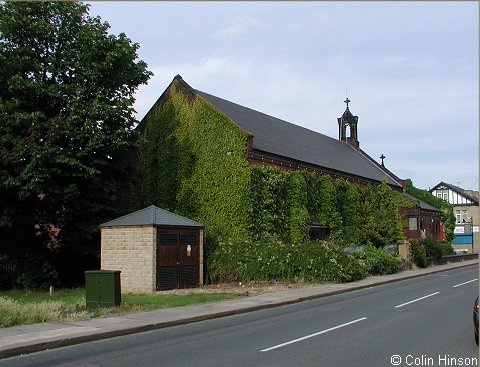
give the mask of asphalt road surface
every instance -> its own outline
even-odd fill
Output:
[[[472,313],[474,301],[478,293],[478,266],[471,266],[458,269],[291,305],[114,338],[20,356],[0,361],[0,366],[112,366],[118,367],[163,366],[329,366],[367,366],[372,367],[395,366],[455,366],[478,365],[478,348],[474,340]]]

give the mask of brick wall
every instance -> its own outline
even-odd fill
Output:
[[[120,270],[121,288],[121,293],[149,293],[155,291],[156,281],[156,228],[153,226],[131,226],[127,227],[105,227],[101,228],[101,270]]]

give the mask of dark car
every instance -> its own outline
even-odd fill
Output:
[[[479,298],[478,295],[474,305],[473,311],[474,331],[475,335],[475,339],[477,346],[479,343],[479,336],[478,332],[479,320]]]

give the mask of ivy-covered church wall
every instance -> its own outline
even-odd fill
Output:
[[[393,190],[384,182],[374,186],[360,186],[344,180],[334,180],[328,176],[321,176],[305,171],[286,172],[274,167],[258,167],[252,167],[249,226],[251,235],[259,238],[267,234],[287,241],[298,242],[307,239],[310,225],[314,221],[329,227],[332,239],[345,246],[370,244],[376,246],[392,243],[403,238],[403,229],[405,225],[399,213],[399,207],[413,205],[414,203],[403,197],[400,193]]]
[[[144,119],[145,127],[139,143],[139,165],[141,197],[144,205],[154,204],[167,210],[172,211],[196,220],[204,224],[210,232],[229,235],[234,238],[248,238],[247,219],[248,190],[250,177],[250,169],[245,156],[245,144],[248,134],[240,130],[234,123],[199,96],[177,86],[178,82],[174,81],[166,97],[155,105]]]

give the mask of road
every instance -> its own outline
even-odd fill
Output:
[[[473,302],[478,292],[478,266],[471,266],[458,269],[291,305],[131,335],[92,342],[1,360],[0,366],[132,366],[136,367],[145,366],[313,366],[433,366],[478,365],[478,349],[474,341],[472,315]]]

